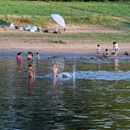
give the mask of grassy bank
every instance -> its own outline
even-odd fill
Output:
[[[121,30],[122,33],[112,33],[105,31],[101,33],[89,32],[82,31],[82,33],[78,33],[72,32],[74,33],[68,33],[57,35],[52,34],[52,33],[47,34],[35,33],[37,34],[19,33],[13,33],[15,34],[9,33],[0,33],[0,40],[11,40],[15,39],[19,41],[41,41],[39,42],[45,41],[53,43],[57,43],[64,44],[71,40],[74,41],[80,41],[84,40],[93,41],[111,41],[126,42],[130,42],[130,2],[125,3],[117,2],[105,2],[107,3],[99,2],[49,2],[19,1],[2,1],[0,0],[0,25],[4,27],[8,24],[12,22],[19,25],[23,25],[32,24],[40,26],[43,28],[49,27],[47,28],[51,29],[51,24],[55,23],[54,22],[50,16],[51,13],[57,13],[62,15],[65,19],[66,23],[70,25],[71,24],[83,24],[102,25],[114,30]]]
[[[54,2],[38,2],[30,1],[32,2],[26,1],[0,1],[0,17],[1,23],[3,22],[8,23],[13,22],[19,24],[29,24],[27,23],[35,24],[41,26],[46,26],[53,22],[53,21],[50,16],[51,13],[58,13],[62,15],[64,17],[67,24],[96,24],[105,25],[121,23],[130,23],[130,3],[112,3],[108,2],[104,3],[100,2]]]

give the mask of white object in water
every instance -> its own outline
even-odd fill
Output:
[[[51,16],[56,23],[57,23],[64,28],[65,28],[65,22],[63,18],[63,17],[58,14],[51,14]]]
[[[72,78],[72,74],[71,76],[68,72],[62,72],[64,73],[60,73],[58,76],[59,79],[63,81],[67,81],[71,79]]]

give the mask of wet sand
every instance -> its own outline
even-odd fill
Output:
[[[65,57],[76,56],[95,56],[96,52],[96,43],[92,43],[91,45],[91,42],[85,43],[81,43],[71,44],[73,43],[62,45],[64,44],[53,44],[44,42],[40,43],[33,43],[29,44],[31,43],[17,41],[11,42],[5,42],[7,41],[1,42],[0,40],[0,55],[16,55],[16,53],[21,52],[25,52],[31,51],[35,53],[38,52],[43,55],[46,56],[61,56]],[[123,55],[125,51],[129,52],[130,48],[127,43],[120,44],[119,42],[119,46],[120,50],[119,55]],[[112,44],[108,43],[102,43],[101,48],[102,51],[106,49],[107,48],[111,50],[112,50]]]

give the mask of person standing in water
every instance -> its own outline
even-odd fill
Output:
[[[40,55],[37,51],[36,56],[36,60],[40,60]]]
[[[20,51],[18,54],[17,52],[16,59],[17,61],[21,61],[22,59],[22,53]]]
[[[28,65],[28,77],[31,78],[35,78],[35,72],[32,66],[33,65]]]
[[[55,63],[53,66],[53,76],[56,77],[57,77],[59,73],[59,69]]]
[[[28,60],[32,60],[33,58],[33,53],[32,52],[28,52],[27,57]]]
[[[22,53],[20,52],[18,52],[16,56],[17,66],[18,73],[19,72],[23,71],[22,70]]]
[[[28,52],[27,55],[27,59],[28,65],[32,64],[33,62],[33,53],[32,52]]]

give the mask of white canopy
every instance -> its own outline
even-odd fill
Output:
[[[58,14],[51,14],[51,16],[56,23],[57,23],[64,28],[65,28],[65,22],[63,18],[63,17]]]

